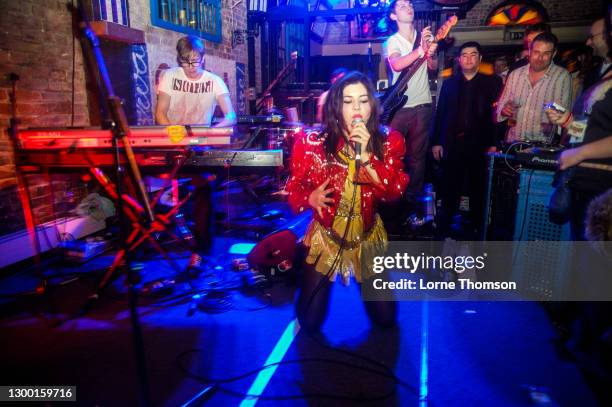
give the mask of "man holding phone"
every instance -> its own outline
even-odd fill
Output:
[[[571,99],[571,78],[567,70],[553,63],[553,58],[556,53],[557,37],[550,33],[541,33],[531,43],[528,65],[518,68],[509,75],[502,94],[497,104],[496,117],[498,122],[510,119],[506,142],[525,141],[532,141],[547,142],[552,123],[548,119],[544,112],[544,105],[553,101],[562,106],[569,106]]]

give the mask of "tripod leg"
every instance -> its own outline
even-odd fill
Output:
[[[197,248],[195,243],[193,234],[187,225],[183,213],[180,211],[182,207],[188,200],[192,194],[190,193],[179,202],[176,196],[173,202],[177,202],[171,210],[165,214],[157,216],[158,220],[164,225],[164,232],[170,236],[176,241],[178,242],[183,249],[193,251],[191,252],[196,252]],[[170,218],[174,217],[174,222],[180,234],[178,235],[170,230],[171,223]]]
[[[150,228],[146,230],[136,223],[134,226],[135,228],[130,237],[136,233],[141,232],[142,234],[139,239],[134,242],[128,239],[128,249],[130,252],[134,250],[139,246],[146,240],[154,247],[156,251],[162,255],[175,271],[180,271],[179,267],[169,255],[166,249],[163,248],[152,235],[152,233],[165,231],[165,225],[159,221],[157,219]]]
[[[176,263],[169,255],[166,249],[165,249],[151,236],[149,235],[146,237],[148,240],[159,253],[163,255],[166,260],[176,272],[180,272],[181,270],[179,266]]]
[[[99,283],[96,289],[96,294],[100,294],[98,293],[105,288],[114,272],[124,259],[125,253],[125,249],[119,249],[111,265],[107,270],[105,274]],[[133,229],[126,242],[129,244],[136,239],[139,232],[139,229]]]
[[[38,238],[37,223],[31,205],[31,196],[26,175],[20,171],[16,171],[18,194],[22,205],[26,227],[34,253],[34,258],[37,272],[40,272],[40,243]]]
[[[192,216],[194,221],[194,228],[193,233],[197,247],[202,253],[208,253],[212,245],[212,189],[210,183],[207,182],[200,178],[196,181],[194,178],[194,183],[195,189],[193,198],[194,200]]]
[[[111,265],[107,270],[107,271],[100,282],[96,290],[99,291],[105,288],[114,272],[119,266],[124,259],[125,255],[125,249],[120,249],[117,253]]]
[[[186,239],[180,236],[179,237],[176,233],[169,231],[164,232],[169,236],[176,242],[177,242],[182,249],[192,251],[193,249],[191,245],[185,242]]]

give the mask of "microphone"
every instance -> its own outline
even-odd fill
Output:
[[[355,158],[357,164],[359,164],[361,160],[361,143],[357,142],[354,142]],[[351,123],[351,127],[354,127],[360,123],[363,123],[363,119],[361,115],[358,114],[354,116],[353,115],[353,119]]]
[[[360,142],[354,142],[355,158],[355,168],[354,183],[357,184],[361,163],[361,151],[362,147]],[[359,123],[363,123],[363,119],[361,115],[355,114],[351,123],[351,127],[356,127]]]

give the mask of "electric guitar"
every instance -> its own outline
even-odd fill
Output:
[[[405,105],[408,98],[405,94],[407,87],[409,81],[426,60],[426,58],[419,58],[414,62],[403,70],[395,83],[389,87],[386,91],[380,98],[382,110],[381,119],[381,123],[385,124],[389,124],[395,112]],[[438,30],[433,42],[437,42],[447,37],[450,30],[457,22],[457,16],[451,16]]]

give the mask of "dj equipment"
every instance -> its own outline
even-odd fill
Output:
[[[516,151],[513,156],[514,160],[523,167],[531,169],[540,169],[554,171],[558,170],[559,161],[559,157],[564,148],[561,147],[536,146]],[[578,164],[578,167],[585,168],[589,171],[593,169],[611,172],[612,168],[610,165],[586,161]]]
[[[532,298],[540,300],[551,300],[562,293],[563,284],[567,282],[569,269],[569,256],[571,252],[569,224],[561,226],[549,221],[548,206],[553,189],[552,184],[555,167],[542,169],[540,161],[531,159],[540,156],[538,152],[531,150],[522,153],[521,159],[518,152],[513,155],[498,153],[489,153],[487,200],[485,205],[486,233],[485,240],[491,240],[512,242],[512,279],[527,291]],[[543,244],[546,240],[556,244]]]
[[[197,126],[144,126],[140,127],[131,127],[129,136],[130,144],[133,148],[142,147],[159,147],[198,146],[220,146],[230,144],[233,133],[233,128],[216,128]],[[17,136],[19,150],[58,150],[88,148],[89,149],[112,148],[112,131],[92,128],[42,128],[40,129],[29,129],[19,130]]]
[[[516,152],[515,157],[516,161],[523,166],[531,168],[543,169],[555,171],[558,166],[558,159],[559,155],[562,150],[561,148],[545,147],[530,147]]]
[[[548,206],[553,189],[552,184],[555,167],[543,169],[537,166],[523,164],[520,170],[516,169],[518,163],[527,162],[526,158],[540,157],[539,155],[527,152],[523,153],[523,158],[519,160],[518,153],[514,156],[497,153],[489,153],[489,180],[487,190],[487,196],[485,220],[488,227],[487,240],[526,241],[540,240],[545,241],[561,241],[569,239],[569,229],[567,225],[563,227],[550,222],[548,214]]]
[[[488,169],[487,196],[485,204],[484,227],[485,236],[481,236],[484,240],[503,241],[512,241],[514,232],[514,214],[516,211],[516,198],[519,185],[519,178],[518,173],[511,164],[514,164],[513,157],[499,153],[491,153],[488,157]]]

